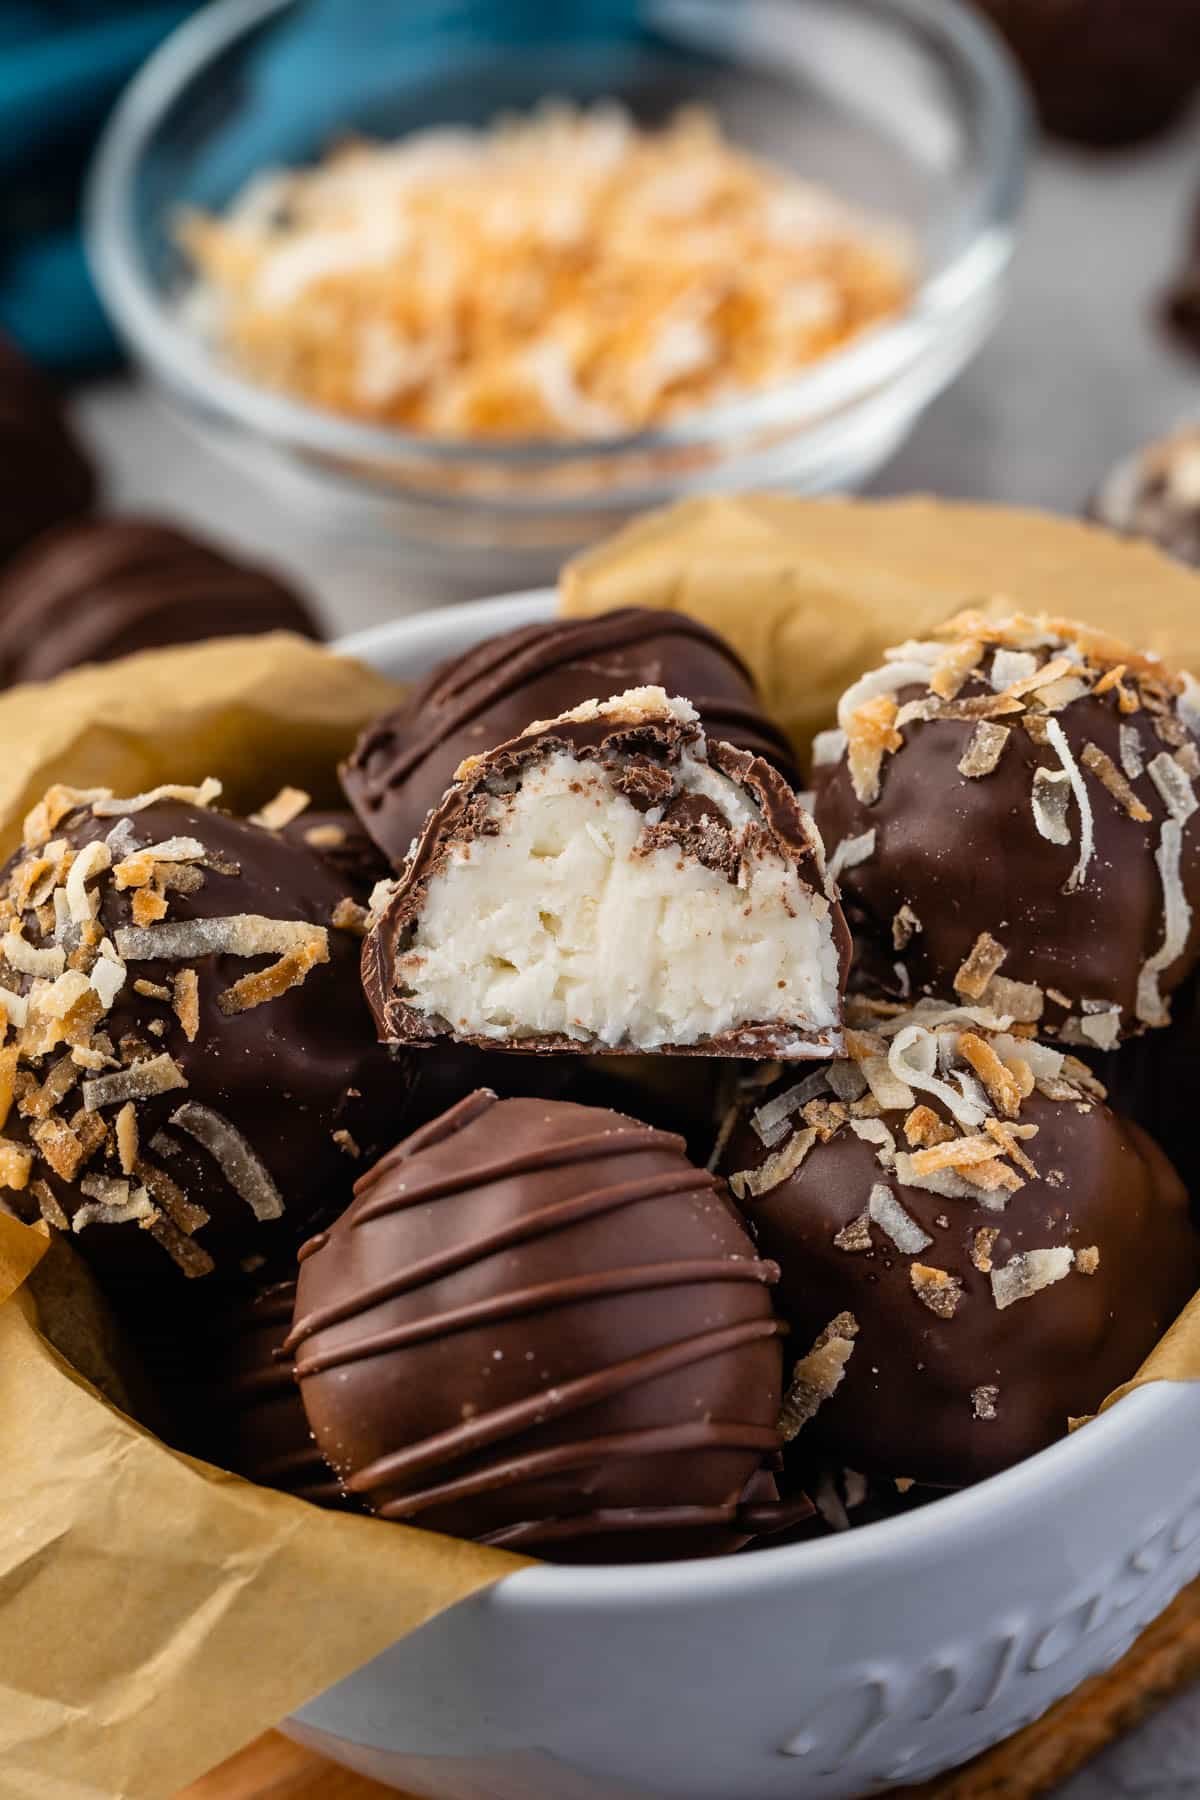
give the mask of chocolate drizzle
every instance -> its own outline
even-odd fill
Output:
[[[755,1255],[717,1180],[685,1162],[682,1140],[608,1112],[566,1103],[498,1099],[480,1091],[416,1134],[359,1183],[349,1212],[302,1252],[295,1327],[289,1341],[310,1423],[348,1489],[382,1517],[413,1520],[492,1542],[556,1545],[568,1554],[643,1557],[732,1548],[745,1539],[738,1508],[764,1457],[777,1450],[779,1331],[766,1291],[778,1271]]]
[[[524,627],[491,639],[435,670],[402,706],[367,729],[341,774],[346,793],[368,832],[398,867],[428,813],[447,789],[461,760],[508,740],[537,719],[549,719],[589,699],[606,699],[636,685],[657,685],[693,701],[710,736],[730,742],[768,760],[790,780],[795,776],[794,756],[784,734],[760,710],[749,671],[729,645],[695,619],[648,609],[626,608],[590,619],[562,619]]]

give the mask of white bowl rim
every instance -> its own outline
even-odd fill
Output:
[[[1188,1386],[1159,1381],[1137,1390],[1081,1429],[1004,1472],[907,1513],[811,1542],[779,1546],[737,1556],[697,1558],[680,1562],[584,1566],[538,1563],[505,1579],[490,1592],[495,1602],[536,1610],[589,1608],[596,1611],[721,1597],[732,1592],[747,1596],[785,1580],[791,1585],[836,1579],[851,1569],[893,1566],[897,1557],[936,1563],[948,1554],[952,1540],[985,1539],[987,1526],[1003,1514],[1032,1516],[1059,1474],[1080,1489],[1115,1458],[1136,1452],[1136,1443],[1168,1429]],[[556,597],[552,588],[536,588],[417,612],[333,641],[331,652],[369,662],[386,652],[393,656],[409,640],[428,650],[434,640],[479,626],[477,636],[552,615]]]
[[[85,183],[83,210],[87,256],[96,284],[119,331],[167,385],[186,392],[204,407],[268,439],[322,455],[361,459],[418,458],[432,464],[566,464],[708,444],[843,406],[861,392],[872,392],[918,359],[929,324],[955,315],[967,299],[998,279],[1011,258],[1024,190],[1030,117],[1023,84],[999,35],[960,0],[845,0],[900,31],[937,37],[982,94],[981,128],[995,157],[984,178],[970,238],[951,260],[922,279],[905,311],[787,382],[691,413],[659,429],[591,440],[445,439],[370,425],[293,399],[244,379],[224,363],[148,289],[139,271],[130,212],[131,184],[142,153],[164,114],[197,72],[249,30],[284,12],[296,0],[215,0],[175,29],[124,90],[105,125]]]

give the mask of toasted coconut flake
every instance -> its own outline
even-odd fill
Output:
[[[153,1239],[172,1259],[186,1279],[197,1279],[212,1273],[216,1267],[213,1258],[189,1236],[180,1231],[174,1223],[155,1211],[144,1223],[144,1228]]]
[[[139,1136],[136,1110],[133,1102],[127,1102],[118,1113],[115,1123],[115,1137],[119,1161],[123,1172],[127,1177],[133,1175],[138,1161],[139,1147]]]
[[[898,951],[902,951],[907,947],[914,935],[920,933],[923,929],[921,922],[907,901],[897,910],[892,921],[892,937],[893,947]]]
[[[1084,881],[1094,850],[1094,823],[1090,800],[1083,777],[1060,724],[1053,718],[1047,722],[1047,740],[1058,755],[1080,812],[1080,844],[1078,858],[1064,886],[1064,893],[1074,893]]]
[[[116,887],[121,890],[145,886],[155,879],[161,865],[180,865],[203,861],[207,854],[205,846],[193,837],[179,836],[148,845],[128,855],[114,867],[113,874]]]
[[[1007,949],[995,940],[987,931],[979,934],[968,956],[955,975],[953,984],[956,991],[973,1000],[982,999],[992,979],[1007,956]]]
[[[0,951],[10,968],[19,974],[53,978],[62,974],[66,966],[65,952],[59,944],[37,949],[23,938],[20,924],[10,924],[4,938],[0,942]]]
[[[990,683],[994,691],[1004,692],[1016,684],[1036,675],[1039,666],[1036,655],[1028,651],[1012,650],[1001,647],[994,652],[990,674]]]
[[[23,826],[23,839],[26,849],[39,849],[51,839],[58,824],[72,812],[101,800],[108,792],[104,789],[78,789],[62,784],[55,784],[47,792],[41,801],[26,815]]]
[[[250,1010],[275,999],[291,989],[302,984],[315,965],[329,962],[328,938],[323,932],[320,938],[314,937],[290,950],[267,968],[243,977],[217,996],[217,1005],[221,1012],[229,1016]]]
[[[780,1413],[779,1428],[785,1442],[791,1442],[804,1426],[812,1420],[825,1402],[832,1397],[843,1380],[846,1367],[854,1350],[859,1327],[852,1313],[845,1312],[836,1316],[818,1337],[809,1353],[797,1363]]]
[[[805,1124],[816,1130],[821,1141],[827,1142],[847,1120],[847,1110],[839,1101],[819,1098],[809,1102],[801,1111]]]
[[[895,721],[898,730],[913,722],[934,721],[966,722],[992,719],[1020,714],[1023,710],[1023,701],[1006,695],[986,694],[950,701],[941,701],[933,697],[915,699],[905,702],[899,709]]]
[[[1147,772],[1163,800],[1170,817],[1183,825],[1196,810],[1198,803],[1191,779],[1175,758],[1164,751],[1159,753],[1148,763]]]
[[[849,1129],[863,1141],[873,1144],[876,1148],[877,1159],[884,1168],[890,1170],[894,1164],[896,1152],[896,1144],[894,1135],[884,1120],[878,1117],[854,1117],[849,1122]]]
[[[996,1419],[1000,1391],[998,1386],[991,1384],[981,1384],[972,1390],[971,1398],[974,1416],[978,1421],[989,1422]]]
[[[849,773],[856,796],[863,805],[872,805],[878,798],[883,757],[901,748],[904,739],[896,728],[897,708],[895,701],[888,694],[880,694],[858,706],[850,716],[847,728]]]
[[[93,813],[96,817],[115,817],[125,814],[135,814],[160,801],[175,801],[182,804],[205,808],[219,798],[223,790],[221,782],[213,778],[206,778],[199,787],[176,784],[164,784],[146,792],[127,798],[114,797],[108,790],[95,791],[90,800]]]
[[[111,857],[107,844],[102,841],[94,841],[85,845],[74,858],[65,884],[70,917],[73,923],[82,925],[94,918],[99,906],[99,895],[89,891],[86,884],[111,866]]]
[[[757,1170],[749,1170],[732,1175],[729,1184],[734,1195],[740,1199],[757,1198],[770,1191],[792,1176],[800,1167],[818,1137],[815,1129],[809,1127],[795,1132],[781,1148],[772,1151]]]
[[[97,995],[104,1012],[109,1010],[126,982],[127,972],[124,963],[101,953],[91,971],[90,984]]]
[[[913,1154],[908,1152],[898,1151],[895,1166],[896,1179],[904,1186],[926,1191],[941,1197],[979,1202],[980,1194],[976,1187],[966,1182],[960,1175],[949,1169],[923,1174],[913,1168]]]
[[[1086,1276],[1092,1276],[1098,1271],[1100,1264],[1100,1252],[1098,1246],[1093,1245],[1080,1248],[1075,1254],[1075,1267],[1079,1274]]]
[[[128,1181],[110,1181],[101,1177],[88,1177],[80,1186],[85,1194],[95,1193],[96,1198],[79,1207],[72,1218],[72,1230],[78,1234],[92,1224],[117,1225],[132,1223],[147,1227],[158,1218],[157,1211],[146,1189],[140,1186],[131,1189]]]
[[[1044,1011],[1046,995],[1038,984],[1018,982],[995,974],[985,990],[985,998],[997,1014],[1010,1018],[1015,1023],[1035,1023],[1040,1020]]]
[[[37,1204],[41,1218],[54,1229],[65,1231],[70,1230],[70,1220],[47,1182],[39,1179],[29,1182],[28,1191]]]
[[[901,660],[890,662],[863,675],[842,694],[838,704],[837,723],[849,740],[853,738],[852,721],[856,713],[880,697],[890,701],[894,710],[894,696],[907,686],[928,687],[930,664],[924,660]]]
[[[811,761],[814,768],[838,764],[847,751],[847,733],[839,727],[818,732],[813,741]]]
[[[1149,1025],[1160,1026],[1169,1022],[1170,1013],[1159,989],[1159,976],[1176,962],[1186,947],[1193,912],[1184,892],[1181,875],[1182,825],[1175,817],[1163,821],[1155,858],[1163,888],[1164,902],[1164,937],[1159,949],[1143,964],[1138,977],[1135,1007],[1138,1020]]]
[[[971,673],[976,669],[984,654],[984,645],[979,639],[965,638],[944,650],[928,676],[929,690],[940,699],[953,700]]]
[[[1089,1003],[1084,1001],[1084,1015],[1078,1023],[1082,1037],[1100,1049],[1108,1051],[1116,1047],[1121,1035],[1121,1008],[1117,1005],[1105,1004],[1102,1010],[1088,1012]]]
[[[1091,691],[1086,681],[1076,676],[1066,676],[1040,688],[1036,695],[1037,704],[1047,713],[1058,713]]]
[[[181,1188],[162,1170],[139,1156],[133,1174],[149,1191],[156,1204],[178,1229],[189,1236],[209,1223],[210,1215],[204,1208],[191,1202]]]
[[[35,987],[30,994],[30,1010],[39,1019],[63,1020],[89,991],[90,985],[88,978],[78,971],[69,969],[45,987]]]
[[[0,1138],[0,1188],[20,1192],[28,1187],[32,1164],[32,1152],[25,1146]]]
[[[937,1044],[934,1034],[921,1025],[911,1024],[902,1029],[894,1038],[889,1054],[889,1063],[893,1073],[913,1089],[931,1094],[945,1105],[960,1125],[971,1129],[982,1123],[986,1110],[965,1096],[960,1089],[937,1077],[933,1072],[937,1062]]]
[[[173,988],[170,996],[174,1010],[188,1043],[194,1042],[198,1034],[200,1022],[199,997],[199,979],[196,969],[188,967],[176,972],[173,979]]]
[[[361,1147],[350,1132],[342,1127],[333,1131],[331,1135],[334,1143],[342,1152],[353,1159],[360,1159],[362,1155]]]
[[[920,1104],[910,1112],[904,1123],[905,1136],[910,1147],[917,1148],[945,1143],[956,1136],[955,1131],[928,1106]]]
[[[1076,665],[1072,657],[1059,654],[1025,675],[1019,676],[1005,687],[1003,694],[1009,698],[1020,698],[1049,687],[1076,672]]]
[[[963,1295],[962,1280],[942,1269],[915,1262],[910,1267],[910,1279],[914,1294],[931,1312],[943,1319],[953,1319]]]
[[[139,978],[133,982],[133,990],[143,997],[169,1003],[172,997],[171,989],[162,984],[156,983],[143,978]]]
[[[0,1131],[6,1122],[14,1100],[18,1065],[19,1051],[17,1045],[12,1045],[0,1051]]]
[[[271,832],[279,832],[301,815],[311,804],[311,796],[303,790],[285,785],[263,808],[249,815],[249,822]]]
[[[992,1045],[974,1033],[964,1032],[958,1036],[958,1053],[964,1058],[979,1077],[991,1101],[1006,1118],[1014,1118],[1018,1115],[1023,1094],[1021,1087],[1013,1073],[1001,1059]]]
[[[31,1126],[29,1136],[37,1151],[61,1179],[68,1182],[74,1181],[85,1160],[85,1147],[76,1134],[60,1117],[52,1116]]]
[[[1016,1134],[1018,1129],[995,1118],[991,1118],[985,1122],[985,1130],[1000,1146],[1003,1153],[1012,1159],[1020,1169],[1031,1178],[1036,1179],[1038,1172],[1036,1166],[1018,1142]]]
[[[154,884],[157,890],[164,895],[171,892],[176,892],[189,894],[199,891],[205,884],[204,870],[196,864],[170,863],[157,862],[154,871]],[[225,869],[218,870],[210,854],[204,866],[219,872],[229,872]]]
[[[1004,1310],[1013,1304],[1030,1298],[1068,1275],[1074,1262],[1074,1253],[1068,1246],[1033,1250],[1014,1255],[1007,1264],[992,1271],[990,1277],[994,1303],[998,1310]]]
[[[786,1137],[790,1128],[789,1121],[811,1100],[828,1090],[827,1072],[823,1069],[812,1072],[801,1081],[780,1092],[751,1113],[750,1124],[766,1149],[772,1148]]]
[[[331,924],[336,929],[357,937],[365,937],[368,927],[368,913],[366,908],[348,896],[339,900],[331,916]]]
[[[850,838],[842,839],[835,848],[828,862],[828,875],[831,880],[838,880],[844,870],[851,869],[867,861],[875,853],[877,833],[874,827],[868,831]]]
[[[914,1100],[913,1090],[906,1080],[896,1074],[887,1055],[882,1054],[865,1057],[859,1065],[871,1092],[884,1111],[902,1111],[912,1107]]]
[[[19,1104],[23,1117],[46,1118],[56,1111],[78,1081],[78,1071],[68,1053],[52,1066],[41,1083],[22,1094]],[[15,1046],[12,1053],[17,1054]]]
[[[999,1227],[978,1227],[974,1234],[971,1253],[971,1260],[976,1270],[984,1274],[990,1274],[993,1268],[992,1254],[999,1235]]]
[[[1174,751],[1174,759],[1192,781],[1200,777],[1200,748],[1194,740],[1190,739]]]
[[[20,1029],[26,1024],[28,1016],[28,1001],[26,997],[0,985],[0,1010],[3,1014],[4,1024]]]
[[[831,1063],[826,1073],[829,1085],[836,1097],[846,1104],[850,1104],[861,1098],[868,1090],[868,1085],[860,1066],[855,1062],[848,1060]]]
[[[110,1074],[85,1082],[82,1090],[85,1107],[90,1111],[97,1111],[107,1106],[146,1099],[162,1093],[187,1087],[187,1080],[182,1070],[169,1054],[164,1053]]]
[[[245,957],[268,955],[282,956],[302,946],[318,943],[328,952],[328,936],[325,928],[304,921],[275,919],[258,914],[239,914],[224,917],[169,921],[143,928],[126,926],[115,933],[116,950],[125,960],[188,960],[215,953]]]
[[[933,1240],[912,1218],[887,1185],[877,1182],[871,1189],[868,1202],[868,1215],[902,1254],[914,1255],[929,1247]]]
[[[1097,777],[1130,819],[1140,823],[1149,823],[1152,819],[1152,813],[1137,796],[1126,778],[1107,754],[1091,741],[1084,746],[1080,759],[1082,766]]]
[[[1011,733],[1010,727],[987,721],[979,721],[957,766],[959,773],[965,777],[974,779],[987,776],[995,770]]]
[[[1131,782],[1140,778],[1145,773],[1145,761],[1143,753],[1140,733],[1136,727],[1124,721],[1119,724],[1119,750],[1122,769],[1127,779]]]
[[[168,910],[168,904],[164,895],[158,888],[146,887],[137,890],[134,895],[131,911],[134,926],[138,928],[147,928],[165,917]]]
[[[869,1252],[873,1247],[871,1235],[869,1214],[864,1211],[838,1232],[833,1239],[834,1246],[844,1252],[855,1254]]]
[[[945,1169],[952,1169],[961,1172],[992,1160],[1001,1154],[1001,1146],[985,1133],[973,1136],[956,1137],[944,1142],[928,1146],[913,1153],[911,1160],[913,1171],[919,1175],[927,1175]]]
[[[282,1217],[284,1203],[271,1174],[248,1141],[229,1120],[207,1107],[194,1102],[186,1102],[171,1115],[171,1125],[189,1133],[209,1151],[231,1187],[246,1203],[260,1222]]]

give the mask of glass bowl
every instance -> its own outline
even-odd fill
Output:
[[[116,109],[95,159],[86,210],[90,257],[102,293],[135,358],[191,423],[255,476],[283,487],[311,527],[422,557],[447,590],[543,580],[567,552],[612,529],[635,511],[696,492],[770,486],[811,494],[859,484],[893,452],[927,405],[978,348],[998,315],[1022,196],[1027,120],[1022,92],[1002,49],[974,16],[951,0],[580,0],[565,8],[514,0],[221,0],[181,27],[139,74]],[[171,232],[181,206],[223,207],[257,170],[313,160],[340,131],[388,138],[436,124],[483,124],[501,110],[526,110],[549,95],[584,102],[615,96],[647,123],[693,101],[713,111],[731,138],[905,227],[916,244],[920,278],[908,310],[781,386],[690,414],[659,430],[586,442],[436,439],[363,423],[247,382],[208,346],[179,306],[189,275]]]

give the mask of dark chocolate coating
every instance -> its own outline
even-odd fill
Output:
[[[729,880],[737,881],[739,857],[733,832],[711,802],[674,788],[681,755],[697,738],[697,728],[674,718],[624,718],[604,714],[583,720],[559,719],[487,752],[463,780],[452,787],[429,816],[394,891],[363,942],[362,981],[382,1040],[423,1045],[445,1035],[487,1049],[507,1048],[497,1039],[472,1037],[406,1003],[398,966],[419,919],[429,885],[451,849],[476,835],[478,810],[495,782],[514,787],[524,771],[562,751],[603,768],[626,797],[643,812],[655,804],[664,807],[661,823],[652,828],[657,844],[677,846],[680,856],[724,869]],[[850,936],[831,885],[826,880],[821,850],[793,789],[772,764],[726,742],[708,742],[708,763],[743,791],[761,815],[761,835],[830,911],[834,941],[840,957],[840,987],[844,987],[850,954]],[[655,1046],[657,1054],[746,1057],[782,1055],[781,1042],[807,1036],[797,1029],[768,1020],[749,1023],[724,1039]],[[602,1045],[561,1034],[522,1038],[513,1033],[516,1048],[570,1053],[639,1054],[637,1044]],[[807,1040],[833,1048],[829,1034],[808,1033]]]
[[[211,1455],[223,1466],[257,1484],[286,1491],[322,1506],[347,1508],[349,1501],[315,1445],[296,1383],[292,1356],[283,1348],[292,1326],[295,1296],[295,1280],[277,1282],[212,1321],[209,1333],[212,1357],[209,1402],[214,1419]]]
[[[81,664],[104,662],[141,651],[217,638],[285,630],[318,639],[322,634],[309,606],[278,577],[260,566],[245,563],[175,527],[148,519],[80,520],[42,536],[9,566],[0,582],[0,681],[6,685],[49,679]]]
[[[501,1100],[482,1090],[400,1145],[359,1183],[350,1209],[301,1253],[293,1346],[304,1405],[322,1452],[350,1490],[381,1516],[571,1561],[639,1560],[734,1550],[749,1536],[737,1518],[740,1501],[778,1445],[780,1345],[768,1287],[776,1272],[759,1259],[720,1182],[689,1165],[680,1140],[606,1110],[553,1101]]]
[[[329,961],[312,968],[301,984],[252,1009],[227,1016],[217,997],[239,978],[277,959],[219,954],[128,963],[128,979],[102,1025],[115,1044],[128,1032],[144,1041],[146,1055],[166,1052],[176,1060],[189,1085],[136,1102],[141,1152],[211,1216],[192,1238],[224,1275],[238,1276],[244,1262],[280,1259],[347,1202],[355,1176],[400,1135],[408,1076],[376,1040],[358,979],[359,940],[350,933],[328,928]],[[327,925],[346,889],[319,858],[258,827],[207,808],[165,800],[129,816],[142,846],[178,836],[196,838],[234,874],[207,867],[198,892],[170,894],[169,922],[249,913]],[[199,1142],[169,1122],[182,1102],[200,1102],[229,1121],[243,1134],[271,1173],[285,1205],[281,1218],[259,1221]],[[102,1279],[153,1294],[171,1290],[181,1275],[170,1255],[136,1224],[91,1223],[72,1238]],[[170,1002],[136,993],[135,979],[167,986],[183,967],[195,967],[199,980],[199,1031],[189,1043]],[[105,837],[118,821],[82,812],[55,829],[76,848]],[[110,935],[130,921],[131,895],[104,879],[99,919]],[[84,1201],[77,1184],[64,1182],[37,1158],[32,1174],[47,1180],[70,1218]],[[121,1175],[111,1144],[87,1163],[85,1174]],[[14,1107],[4,1130],[10,1138],[24,1139],[27,1123]],[[334,1131],[348,1131],[360,1148],[359,1161],[334,1141]],[[159,1131],[166,1131],[171,1154],[161,1153],[151,1142]],[[81,1102],[77,1086],[63,1109],[68,1114]],[[166,1026],[160,1036],[150,1031],[153,1020]],[[104,1112],[111,1126],[116,1106]]]
[[[1035,1093],[1022,1103],[1020,1119],[1039,1128],[1024,1147],[1038,1169],[998,1212],[970,1199],[948,1198],[901,1182],[881,1168],[873,1147],[844,1126],[828,1142],[816,1142],[796,1173],[763,1195],[743,1202],[761,1252],[781,1267],[775,1305],[790,1327],[789,1350],[802,1357],[838,1313],[850,1312],[860,1328],[841,1383],[794,1440],[796,1452],[824,1456],[874,1477],[953,1487],[996,1473],[1065,1436],[1070,1418],[1091,1415],[1110,1392],[1130,1378],[1200,1284],[1200,1239],[1189,1224],[1185,1190],[1164,1155],[1139,1128],[1097,1103],[1055,1102]],[[991,1258],[997,1269],[1019,1252],[1061,1246],[1099,1248],[1099,1268],[1090,1276],[1073,1269],[1064,1279],[1001,1310],[994,1304],[989,1277],[971,1259],[977,1229],[998,1228]],[[914,1257],[900,1253],[877,1226],[868,1252],[839,1249],[833,1239],[864,1212],[873,1185],[882,1181],[933,1243]],[[940,1318],[916,1296],[909,1271],[914,1261],[946,1271],[963,1282],[963,1297],[953,1318]],[[760,1167],[768,1154],[749,1123],[739,1125],[721,1163],[729,1173]],[[971,1393],[986,1385],[999,1388],[995,1419],[976,1418]],[[883,1115],[901,1145],[904,1113]],[[939,1101],[920,1097],[943,1120],[950,1117]]]
[[[796,776],[794,757],[786,738],[763,714],[749,672],[726,641],[696,620],[649,609],[628,608],[590,619],[559,619],[506,632],[437,667],[401,706],[366,729],[341,773],[346,794],[365,827],[396,867],[401,865],[428,812],[439,803],[462,760],[510,740],[535,721],[552,719],[590,699],[606,700],[630,688],[650,684],[693,702],[709,735],[767,758],[791,780]]]
[[[87,511],[94,499],[95,479],[90,463],[71,430],[54,390],[9,341],[0,335],[0,470],[4,471],[0,493],[0,565],[47,528]]]
[[[873,854],[839,876],[842,900],[856,945],[856,959],[876,977],[902,963],[914,996],[925,992],[955,1000],[954,979],[983,931],[1007,949],[1000,976],[1066,994],[1077,1010],[1084,999],[1121,1005],[1123,1030],[1136,1030],[1138,972],[1164,941],[1163,885],[1155,857],[1165,806],[1147,773],[1130,784],[1153,818],[1136,823],[1092,773],[1082,770],[1094,820],[1095,850],[1084,880],[1075,892],[1064,891],[1079,854],[1078,809],[1071,801],[1071,843],[1048,842],[1036,829],[1031,803],[1035,770],[1062,768],[1054,749],[1034,743],[1017,716],[997,721],[1012,728],[996,769],[988,775],[968,779],[957,768],[975,729],[972,721],[917,720],[902,727],[903,747],[883,759],[880,798],[868,806],[856,797],[845,760],[815,769],[814,815],[830,856],[840,841],[876,830]],[[1166,748],[1145,709],[1124,718],[1112,690],[1075,701],[1056,714],[1076,763],[1090,741],[1121,767],[1119,725],[1131,725],[1138,734],[1146,764]],[[1200,812],[1183,825],[1182,884],[1194,911],[1185,952],[1158,978],[1161,993],[1169,996],[1200,955]],[[911,907],[922,927],[900,951],[893,946],[892,922],[903,904]],[[1049,996],[1040,1029],[1055,1031],[1067,1015]],[[963,699],[991,690],[975,675],[962,688]],[[918,689],[906,688],[899,700],[917,697]]]
[[[1192,0],[1090,0],[975,0],[1007,40],[1031,84],[1042,122],[1054,135],[1096,147],[1113,147],[1133,143],[1163,130],[1184,110],[1200,86],[1200,39]]]
[[[281,836],[317,856],[330,867],[351,897],[363,904],[368,903],[375,885],[392,874],[381,854],[351,811],[308,809],[282,829]]]

